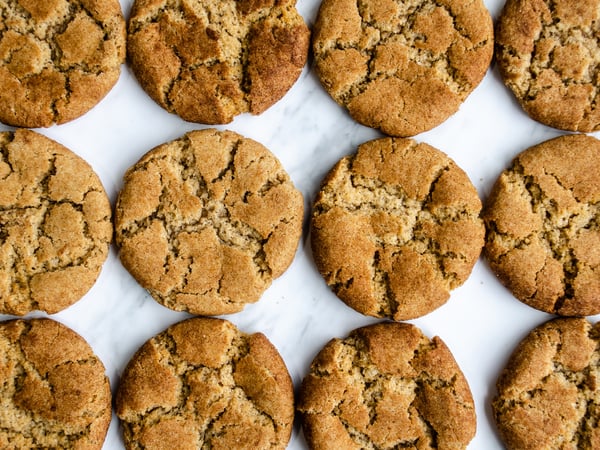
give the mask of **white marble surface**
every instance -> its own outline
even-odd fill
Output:
[[[246,332],[260,331],[266,334],[284,358],[294,382],[298,386],[315,354],[331,337],[344,337],[351,329],[377,321],[347,308],[327,287],[317,271],[312,259],[306,225],[311,203],[322,177],[341,156],[355,151],[357,145],[382,134],[354,122],[321,88],[310,61],[299,80],[285,97],[261,116],[241,116],[230,124],[217,128],[230,129],[261,142],[277,155],[304,196],[306,205],[305,230],[294,262],[285,274],[274,282],[258,303],[248,306],[243,312],[225,317]],[[496,378],[513,348],[530,329],[552,317],[521,304],[497,280],[481,258],[466,283],[454,291],[448,303],[430,314],[412,321],[429,336],[439,335],[450,348],[468,380],[474,396],[478,419],[477,433],[469,448],[491,450],[503,447],[496,436],[489,406]],[[125,170],[152,147],[180,136],[184,132],[204,126],[185,122],[161,109],[142,91],[129,69],[124,66],[120,81],[100,104],[84,116],[70,123],[38,131],[66,146],[87,160],[99,174],[114,204]],[[562,133],[532,121],[523,113],[501,81],[493,65],[484,79],[455,115],[433,130],[416,136],[416,140],[426,142],[449,154],[468,174],[484,200],[493,182],[514,156],[527,147]],[[85,297],[66,310],[51,317],[81,333],[104,363],[114,392],[127,361],[145,340],[188,315],[171,311],[157,304],[133,279],[121,265],[114,246],[97,282]],[[103,449],[117,450],[123,447],[118,421],[114,415]],[[314,22],[320,0],[298,0],[298,8],[309,25]],[[288,449],[307,449],[297,423]],[[504,0],[484,0],[494,19],[498,16]],[[128,16],[133,0],[121,0],[124,14]]]

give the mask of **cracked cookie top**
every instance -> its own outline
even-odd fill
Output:
[[[228,314],[242,310],[245,304],[257,301],[273,280],[285,271],[293,259],[302,231],[303,199],[276,157],[261,144],[232,132],[209,129],[189,133],[180,138],[151,150],[126,172],[123,188],[118,197],[115,215],[116,238],[122,263],[137,280],[158,302],[171,309],[206,315]]]
[[[134,355],[123,373],[116,396],[115,409],[121,421],[127,450],[150,448],[195,449],[205,448],[222,449],[285,449],[291,435],[294,413],[294,398],[292,382],[286,367],[277,350],[262,333],[248,334],[241,332],[231,323],[221,319],[196,317],[175,324],[145,343]]]
[[[0,324],[0,409],[1,413],[0,447],[6,449],[59,448],[101,450],[112,416],[110,385],[103,365],[83,338],[67,327],[51,319],[9,320]]]
[[[188,121],[209,124],[226,124],[242,113],[260,114],[283,97],[299,77],[307,59],[310,31],[296,9],[294,0],[135,0],[128,26],[128,53],[132,68],[142,87],[162,107]]]
[[[125,60],[125,23],[118,0],[0,0],[0,121],[14,126],[29,127],[48,127],[54,123],[61,124],[81,116],[97,104],[110,90],[118,80],[121,65]]]
[[[317,73],[324,87],[337,103],[345,107],[356,121],[394,136],[412,136],[437,126],[458,110],[460,105],[484,77],[493,55],[493,26],[491,17],[481,0],[323,0],[313,31],[313,47]]]
[[[494,416],[500,436],[509,450],[536,449],[594,449],[600,447],[600,411],[598,407],[600,403],[600,324],[593,325],[584,318],[558,318],[545,323],[532,330],[517,346],[497,382],[497,392],[492,402]]]
[[[326,177],[315,201],[312,218],[311,243],[316,265],[328,284],[345,303],[363,314],[400,320],[419,317],[432,311],[447,301],[451,291],[466,280],[479,256],[484,242],[484,226],[479,217],[481,203],[475,188],[466,175],[447,155],[429,145],[402,138],[383,138],[362,144],[356,154],[342,158]]]
[[[599,87],[600,47],[597,37],[600,14],[600,2],[596,0],[508,0],[498,20],[496,36],[496,61],[505,83],[511,90],[520,104],[530,117],[544,124],[564,130],[590,132],[600,129]]]
[[[600,172],[600,141],[593,137],[584,135],[566,135],[546,141],[523,151],[499,177],[485,205],[483,216],[487,229],[485,253],[492,269],[519,300],[537,309],[550,313],[567,316],[592,315],[600,313],[600,186],[597,179]]]
[[[98,177],[84,160],[66,148],[40,134],[27,130],[0,133],[0,313],[22,315],[37,309],[52,314],[64,309],[80,299],[94,284],[107,257],[112,236],[111,207],[106,193]]]
[[[430,340],[415,326],[405,323],[386,322],[355,329],[344,339],[333,339],[320,351],[311,364],[309,373],[304,379],[298,395],[297,409],[301,415],[304,434],[311,449],[387,449],[396,448],[441,449],[465,449],[474,436],[476,428],[476,415],[471,391],[464,376],[450,351],[438,336]]]

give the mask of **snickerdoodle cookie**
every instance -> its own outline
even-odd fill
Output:
[[[22,315],[34,310],[55,313],[78,301],[94,284],[108,255],[113,229],[111,219],[111,206],[101,181],[87,162],[63,146],[38,133],[27,130],[0,133],[0,313]]]
[[[262,333],[247,334],[240,331],[231,323],[220,319],[196,317],[177,323],[149,340],[136,352],[123,373],[116,396],[116,412],[121,421],[126,449],[194,449],[201,448],[224,449],[285,449],[291,434],[294,415],[294,398],[292,382],[286,367],[277,350]]]
[[[559,318],[538,326],[527,335],[516,348],[497,382],[497,393],[492,403],[495,420],[501,437],[509,450],[548,449],[600,449],[600,384],[600,326],[591,324],[584,318]]]
[[[356,121],[394,136],[412,136],[437,126],[457,111],[462,103],[480,82],[488,69],[493,53],[493,26],[491,17],[481,0],[323,0],[313,31],[313,47],[317,73],[324,87],[336,102],[345,107]]]
[[[600,18],[600,0],[508,0],[498,20],[496,38],[496,61],[505,83],[511,90],[520,104],[530,117],[546,125],[565,130],[588,132],[600,130],[600,108],[598,104],[600,81],[598,70],[600,66],[600,45],[597,38],[597,23]]]
[[[32,319],[0,322],[0,381],[0,448],[7,449],[59,448],[64,449],[101,449],[111,420],[111,390],[104,366],[84,339],[66,326],[49,319]]]
[[[132,68],[143,89],[162,107],[188,121],[209,124],[222,124],[231,122],[235,116],[245,112],[260,114],[284,96],[298,78],[306,62],[310,37],[309,29],[295,7],[295,0],[192,0],[177,2],[162,0],[135,0],[128,26],[128,53]]]
[[[452,289],[465,282],[478,258],[484,243],[484,226],[479,217],[481,203],[476,190],[465,173],[445,154],[429,145],[402,138],[381,138],[360,145],[357,153],[343,158],[333,168],[323,182],[313,208],[311,235],[312,250],[317,267],[333,291],[347,304],[363,314],[400,320],[419,317],[432,311],[446,302]]]
[[[125,61],[126,49],[125,22],[118,0],[0,0],[0,13],[2,17],[0,24],[0,121],[14,126],[29,127],[48,127],[54,123],[61,124],[81,116],[97,104],[110,90],[119,78],[121,66]]]
[[[432,449],[465,449],[474,436],[476,429],[476,415],[471,391],[464,376],[450,351],[438,336],[430,340],[415,326],[405,323],[387,322],[356,329],[343,339],[333,339],[321,350],[312,363],[309,374],[304,378],[299,394],[297,409],[301,415],[303,432],[311,449],[378,449],[405,448]]]
[[[233,132],[210,129],[187,133],[182,137],[151,150],[126,172],[123,188],[118,197],[115,215],[116,238],[122,263],[137,280],[158,302],[171,309],[206,315],[226,314],[240,311],[247,303],[256,302],[272,281],[286,270],[294,257],[301,233],[304,208],[302,194],[296,189],[280,163],[270,151],[257,142]]]
[[[485,205],[483,216],[487,230],[485,253],[492,269],[519,300],[539,310],[561,315],[591,315],[600,313],[600,185],[597,180],[600,169],[600,141],[593,137],[584,135],[566,135],[546,141],[523,151],[499,177]]]

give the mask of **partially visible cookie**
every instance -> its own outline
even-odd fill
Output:
[[[239,331],[232,323],[221,319],[196,317],[175,324],[145,343],[130,360],[121,378],[116,397],[115,409],[122,425],[126,448],[195,449],[199,448],[226,449],[285,449],[290,438],[294,414],[294,398],[292,382],[286,367],[277,350],[262,333],[247,334]]]
[[[600,449],[600,384],[600,326],[591,324],[584,318],[558,318],[534,328],[517,346],[497,382],[497,392],[492,404],[496,423],[501,437],[508,449],[520,450],[555,449]]]
[[[400,320],[419,317],[432,311],[447,301],[451,291],[467,279],[480,254],[484,241],[484,226],[479,217],[481,203],[476,190],[465,173],[444,153],[426,144],[399,138],[381,138],[360,145],[356,154],[342,158],[325,178],[314,203],[311,226],[311,245],[316,265],[326,282],[345,303],[363,314]]]
[[[415,326],[405,323],[387,322],[356,329],[343,339],[333,339],[322,349],[312,362],[309,373],[303,380],[297,404],[305,437],[311,449],[363,449],[372,448],[465,449],[474,436],[476,429],[476,416],[472,394],[465,378],[450,351],[438,336],[430,340]]]
[[[160,303],[169,308],[204,315],[226,314],[240,311],[247,303],[256,302],[272,281],[286,270],[294,257],[302,230],[303,199],[276,157],[259,143],[233,132],[209,129],[189,133],[180,138],[151,150],[127,171],[122,189],[118,197],[115,215],[116,238],[122,263],[144,288]]]
[[[536,121],[559,129],[583,132],[600,130],[600,110],[597,100],[600,81],[596,74],[600,59],[600,45],[596,37],[596,25],[600,17],[599,0],[563,0],[559,1],[541,0],[507,0],[497,23],[495,54],[501,76],[527,114]]]
[[[566,316],[600,314],[600,185],[597,180],[600,169],[600,141],[593,137],[584,135],[566,135],[543,142],[522,152],[500,176],[486,202],[483,215],[487,230],[485,252],[491,268],[517,299],[539,310]]]
[[[310,36],[309,29],[295,7],[295,0],[213,0],[189,2],[169,2],[165,0],[135,0],[128,26],[128,56],[135,75],[143,88],[160,106],[188,121],[209,124],[222,124],[231,122],[235,116],[247,112],[259,115],[282,98],[296,81],[306,63]]]
[[[58,448],[65,449],[101,449],[111,420],[111,390],[104,366],[84,339],[66,326],[49,319],[32,319],[0,322],[0,442],[0,448],[7,449]]]
[[[54,123],[61,124],[81,116],[97,104],[110,90],[118,80],[121,66],[125,61],[125,22],[118,0],[25,0],[11,1],[1,0],[0,5],[1,22],[0,30],[0,121],[14,126],[29,127],[48,127]]]
[[[52,314],[64,309],[80,299],[94,284],[108,255],[113,229],[111,219],[111,206],[101,181],[87,162],[63,146],[38,133],[27,130],[0,133],[0,313],[22,315],[34,310],[42,310]]]
[[[313,49],[318,77],[324,87],[336,102],[345,107],[356,121],[394,136],[412,136],[437,126],[457,111],[466,98],[482,80],[489,66],[493,52],[493,26],[491,17],[482,0],[416,0],[323,0],[313,30]]]

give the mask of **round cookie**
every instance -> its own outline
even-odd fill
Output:
[[[134,74],[147,94],[162,107],[188,121],[209,124],[222,124],[231,122],[235,116],[247,112],[259,115],[283,97],[298,78],[307,60],[310,32],[304,21],[295,8],[295,0],[218,0],[175,2],[148,0],[135,0],[128,26],[128,55]]]
[[[29,127],[48,127],[54,123],[61,124],[79,117],[95,106],[111,89],[119,78],[121,65],[125,62],[126,47],[125,22],[118,0],[17,0],[0,2],[0,12],[3,19],[0,26],[0,121],[14,126]]]
[[[232,132],[209,129],[187,133],[182,137],[151,150],[126,172],[123,188],[118,196],[115,215],[116,238],[122,263],[144,288],[160,303],[169,308],[204,315],[217,315],[241,311],[247,303],[256,302],[272,281],[286,270],[294,257],[302,230],[303,199],[276,157],[259,143]]]
[[[487,229],[485,253],[491,268],[517,299],[537,309],[550,313],[567,316],[592,315],[600,313],[600,186],[597,181],[600,170],[600,141],[590,136],[582,135],[568,135],[552,139],[532,147],[519,154],[497,180],[487,201],[482,215]]]
[[[503,79],[527,114],[536,121],[559,129],[584,132],[600,130],[600,110],[597,99],[600,82],[595,73],[600,62],[600,46],[596,37],[596,24],[600,17],[600,2],[596,0],[562,0],[558,1],[540,0],[507,0],[497,23],[495,52],[497,64]]]
[[[6,449],[57,448],[66,449],[101,449],[110,423],[112,414],[110,385],[103,365],[84,339],[66,326],[49,319],[0,321],[0,398],[1,408],[0,447]]]
[[[332,339],[319,353],[312,362],[309,374],[304,378],[299,393],[297,409],[301,417],[304,434],[311,449],[316,449],[417,448],[422,450],[444,448],[465,449],[474,436],[476,429],[476,414],[473,399],[467,382],[450,351],[439,337],[429,339],[415,326],[405,323],[387,322],[355,329],[344,339]]]
[[[27,130],[0,133],[0,313],[6,314],[23,315],[34,310],[41,310],[51,314],[66,308],[80,299],[94,284],[108,255],[113,229],[111,219],[111,206],[101,181],[87,162],[63,146],[38,133]]]
[[[126,449],[148,448],[191,449],[201,448],[262,449],[285,449],[291,435],[294,413],[294,396],[292,382],[286,367],[277,350],[262,333],[247,334],[239,331],[232,323],[221,319],[196,317],[175,324],[148,341],[136,352],[123,373],[116,396],[116,413],[121,421]]]
[[[600,408],[600,388],[598,384],[600,377],[600,325],[593,326],[584,318],[558,318],[534,328],[517,346],[497,382],[497,393],[492,403],[494,415],[500,436],[509,450],[544,449],[591,449],[600,448]]]
[[[342,158],[327,175],[315,200],[311,224],[311,246],[317,268],[338,297],[355,310],[367,315],[401,320],[415,318],[429,313],[447,301],[451,290],[460,285],[468,278],[484,244],[484,226],[479,217],[481,203],[476,190],[465,173],[445,154],[429,145],[402,138],[381,138],[360,145],[356,154]]]
[[[323,0],[313,30],[313,48],[317,74],[323,86],[336,102],[347,109],[356,121],[394,136],[412,136],[437,126],[457,111],[462,103],[482,80],[490,64],[493,52],[493,25],[491,17],[481,0],[419,0],[410,2],[405,0]]]

